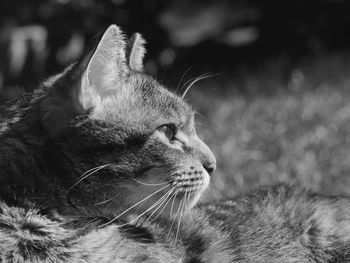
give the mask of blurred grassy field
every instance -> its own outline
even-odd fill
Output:
[[[211,147],[217,157],[218,169],[212,180],[211,189],[207,195],[209,199],[231,196],[247,191],[260,185],[272,184],[278,182],[297,182],[311,189],[327,194],[350,195],[350,55],[332,54],[302,60],[286,71],[279,60],[268,62],[259,70],[230,75],[203,81],[190,91],[187,99],[199,113],[197,131]]]

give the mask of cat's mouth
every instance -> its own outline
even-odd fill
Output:
[[[187,210],[191,209],[195,205],[199,199],[204,190],[208,187],[209,183],[209,175],[202,171],[193,169],[192,171],[186,172],[178,173],[173,176],[171,184],[172,188],[175,189],[177,201],[181,207],[181,203],[183,203]]]
[[[208,175],[203,173],[203,171],[197,170],[191,170],[193,171],[179,173],[174,175],[171,183],[173,187],[175,187],[179,193],[180,194],[195,194],[195,193],[203,190],[208,186],[209,182],[209,177]]]
[[[173,187],[177,187],[176,188],[180,195],[182,195],[186,193],[191,194],[193,194],[203,189],[204,185],[203,181],[202,176],[193,176],[184,175],[180,176],[176,176],[172,182]]]
[[[122,210],[121,215],[126,216],[133,214],[138,215],[132,220],[134,221],[139,218],[147,218],[147,220],[154,220],[161,215],[165,217],[176,218],[185,214],[197,203],[203,192],[209,186],[209,175],[204,171],[200,171],[193,169],[189,171],[173,174],[168,182],[160,182],[155,180],[153,172],[153,180],[142,180],[134,179],[138,184],[138,189],[136,192],[133,184],[133,199],[125,200],[125,204],[130,205],[129,208]]]

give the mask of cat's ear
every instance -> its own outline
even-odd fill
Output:
[[[135,33],[129,40],[127,46],[127,61],[130,69],[134,71],[143,71],[143,61],[146,51],[144,47],[144,46],[146,42],[143,37],[139,33]]]
[[[112,25],[104,33],[91,58],[90,57],[87,64],[83,60],[81,67],[85,67],[85,71],[82,77],[81,89],[81,93],[79,97],[81,103],[84,109],[92,108],[98,105],[101,98],[108,96],[112,92],[116,90],[120,84],[123,77],[127,70],[126,64],[125,43],[124,37],[120,29],[116,25]]]
[[[98,106],[103,98],[115,92],[122,83],[125,75],[129,69],[126,62],[126,55],[125,51],[126,45],[124,35],[116,25],[112,25],[106,30],[98,44],[91,50],[77,63],[66,70],[66,72],[53,83],[49,93],[43,100],[40,105],[43,126],[51,136],[57,134],[61,129],[67,125],[70,120],[80,113]]]

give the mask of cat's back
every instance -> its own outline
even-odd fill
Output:
[[[269,187],[264,187],[250,194],[239,197],[235,199],[223,201],[213,204],[202,205],[202,209],[208,217],[211,224],[221,228],[223,232],[230,234],[231,244],[230,246],[236,248],[236,257],[242,259],[233,262],[283,262],[287,263],[298,262],[302,263],[313,262],[347,262],[350,255],[350,201],[346,198],[336,198],[319,196],[295,186],[280,185]]]
[[[11,125],[12,125],[18,122],[29,109],[29,104],[27,103],[26,102],[24,98],[20,98],[22,99],[12,99],[0,105],[0,136],[9,130]]]
[[[0,137],[10,131],[12,126],[18,124],[26,118],[26,116],[32,113],[36,114],[36,108],[41,99],[43,99],[48,93],[52,86],[55,81],[65,74],[66,70],[61,73],[52,76],[29,92],[22,91],[18,97],[10,99],[0,104]]]

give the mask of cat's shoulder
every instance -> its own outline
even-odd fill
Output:
[[[146,239],[141,235],[143,230],[132,226],[119,227],[118,225],[113,224],[103,227],[99,227],[102,219],[92,218],[85,218],[63,217],[51,210],[41,209],[29,203],[20,207],[8,205],[0,201],[0,262],[85,262],[147,262],[158,263],[162,262],[175,263],[182,257],[182,252],[169,246],[158,243],[148,237]]]

